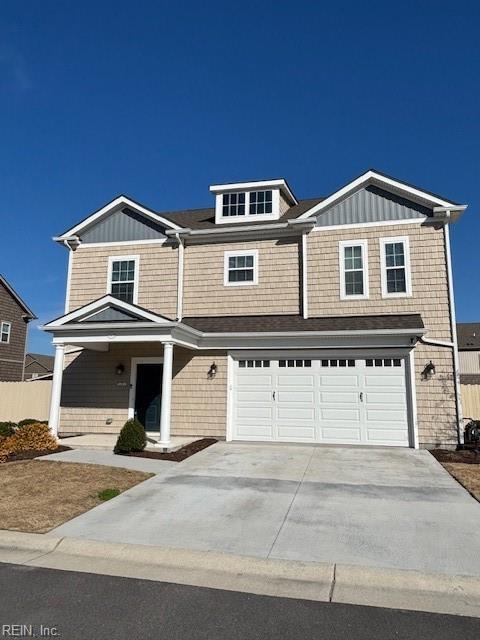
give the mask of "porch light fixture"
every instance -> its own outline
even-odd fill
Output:
[[[431,360],[424,368],[422,372],[422,377],[425,379],[429,379],[435,375],[435,366]]]
[[[117,365],[116,369],[116,373],[117,375],[121,375],[124,373],[125,369],[124,365],[120,363],[120,364]]]
[[[209,371],[208,372],[208,378],[212,379],[213,378],[214,378],[217,372],[217,365],[213,362],[210,367]]]

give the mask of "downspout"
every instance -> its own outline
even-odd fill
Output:
[[[447,272],[449,299],[451,327],[451,331],[453,342],[454,378],[457,415],[457,436],[459,445],[463,444],[464,440],[463,435],[463,422],[460,387],[459,360],[455,310],[451,256],[450,241],[448,221],[444,226],[445,248],[447,267]],[[450,212],[447,212],[447,217],[450,218]]]
[[[175,236],[178,242],[178,257],[177,280],[177,310],[176,317],[177,321],[181,321],[183,316],[183,295],[184,273],[184,250],[185,252],[184,241],[177,232]]]
[[[69,313],[70,299],[70,287],[72,267],[72,261],[71,257],[73,251],[67,239],[63,241],[64,246],[68,249],[68,256],[67,279],[66,287],[65,306],[65,313]]]
[[[302,296],[303,318],[306,319],[308,318],[308,282],[307,259],[307,229],[302,234]]]

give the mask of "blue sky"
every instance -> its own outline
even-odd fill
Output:
[[[40,318],[30,329],[29,350],[50,352],[50,339],[35,326],[62,313],[66,273],[66,251],[53,243],[51,238],[122,192],[158,210],[210,206],[209,184],[224,181],[286,176],[298,197],[326,195],[370,166],[470,206],[462,221],[451,230],[458,320],[480,322],[479,273],[480,137],[480,48],[478,44],[480,5],[474,2],[250,2],[117,2],[2,1],[0,5],[0,273],[4,274]]]

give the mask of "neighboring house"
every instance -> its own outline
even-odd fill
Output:
[[[456,445],[462,434],[450,254],[449,229],[466,207],[378,172],[370,170],[327,197],[298,200],[284,179],[213,185],[209,188],[216,202],[213,208],[159,213],[121,195],[55,239],[70,250],[65,315],[44,325],[56,345],[50,424],[61,433],[118,432],[126,419],[135,416],[168,447],[171,435],[213,436],[230,440],[427,447]]]
[[[25,359],[24,380],[31,380],[40,378],[43,379],[51,379],[53,373],[54,357],[49,355],[32,353],[26,353]]]
[[[459,358],[460,379],[462,391],[462,400],[463,414],[466,419],[471,418],[480,419],[480,323],[458,323],[457,327]]]
[[[36,317],[18,294],[2,275],[0,275],[0,381],[22,381],[28,327],[28,323]]]

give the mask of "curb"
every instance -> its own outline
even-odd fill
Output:
[[[60,538],[8,531],[0,531],[0,562],[14,563],[53,569],[76,571],[166,582],[265,595],[327,602],[352,604],[480,617],[480,578],[413,571],[356,566],[328,563],[301,562],[170,548],[105,542],[76,538]]]

